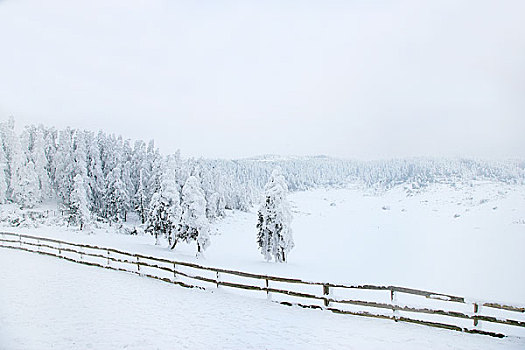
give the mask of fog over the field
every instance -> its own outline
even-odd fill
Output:
[[[226,1],[130,0],[0,0],[0,120],[13,114],[19,125],[42,122],[60,127],[68,126],[113,132],[132,138],[155,139],[165,154],[180,148],[184,156],[237,157],[268,153],[291,154],[324,154],[346,157],[371,158],[423,155],[502,157],[525,157],[525,0],[348,1]]]

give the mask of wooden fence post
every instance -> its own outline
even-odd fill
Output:
[[[22,238],[20,234],[18,235],[19,237],[19,246],[21,249],[22,245]]]
[[[110,251],[107,251],[107,256],[108,254],[107,261],[107,266],[110,267]]]
[[[219,288],[219,273],[220,272],[216,271],[216,287]]]
[[[137,267],[137,271],[139,274],[140,276],[140,265],[139,258],[137,255],[136,257],[137,263],[136,261]]]
[[[267,295],[267,299],[270,300],[271,300],[271,296],[269,290],[269,281],[267,277],[265,280],[266,291]]]
[[[176,264],[174,261],[173,266],[173,276],[174,282],[177,278],[176,273]]]
[[[477,316],[477,315],[479,311],[479,305],[476,303],[473,304],[474,308],[474,317]],[[474,318],[474,327],[477,328],[478,328],[478,326],[479,322],[477,318]]]
[[[325,296],[324,299],[324,306],[327,307],[329,306],[329,302],[328,297],[330,293],[330,290],[329,285],[325,284],[323,284],[323,295]]]
[[[394,320],[396,323],[398,320],[398,313],[396,309],[397,300],[397,296],[395,291],[392,287],[390,290],[390,295],[392,308]]]

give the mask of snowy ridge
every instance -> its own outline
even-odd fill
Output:
[[[131,253],[115,249],[74,243],[40,237],[4,232],[0,232],[2,236],[0,247],[23,250],[62,258],[73,262],[133,273],[177,284],[185,287],[210,288],[228,287],[253,292],[264,292],[268,299],[287,305],[298,305],[303,307],[329,310],[335,313],[375,317],[413,323],[465,332],[489,335],[499,337],[506,335],[525,335],[524,307],[514,306],[485,302],[467,302],[465,298],[413,289],[393,286],[376,286],[370,285],[352,286],[318,282],[309,282],[296,279],[254,274],[244,272],[208,267],[192,263],[176,261]],[[353,291],[369,293],[364,298],[351,295]],[[511,313],[515,318],[508,318]],[[263,286],[258,281],[264,282]]]

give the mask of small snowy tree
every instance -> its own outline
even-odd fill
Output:
[[[262,253],[266,260],[270,261],[273,257],[276,262],[285,262],[287,253],[294,247],[294,244],[290,225],[292,218],[290,206],[286,198],[288,189],[283,175],[276,169],[272,174],[269,181],[265,187],[264,201],[261,206],[258,212],[258,222],[256,226],[258,230],[257,237],[257,242]]]
[[[148,220],[146,224],[146,229],[145,231],[151,234],[155,237],[155,244],[158,245],[160,244],[160,237],[167,234],[166,233],[172,230],[172,224],[168,220],[167,206],[160,193],[157,192],[152,195],[148,216]]]
[[[84,183],[83,176],[77,173],[73,180],[73,189],[71,193],[70,200],[69,217],[68,224],[78,224],[80,229],[82,231],[88,222],[89,222],[90,214],[88,207],[88,200],[86,191],[86,187]]]
[[[195,176],[190,176],[183,187],[182,192],[182,201],[181,205],[182,209],[182,213],[178,227],[178,232],[174,247],[178,240],[183,240],[187,242],[196,241],[198,254],[204,251],[210,245],[209,230],[209,224],[206,215],[206,202],[204,192],[201,188],[198,180]]]
[[[206,213],[208,218],[212,219],[223,215],[222,209],[220,206],[221,201],[219,193],[215,192],[213,192],[208,196],[207,201]]]

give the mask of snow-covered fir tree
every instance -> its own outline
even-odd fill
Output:
[[[83,176],[81,174],[77,174],[73,180],[73,189],[71,193],[71,197],[69,202],[68,219],[68,224],[71,225],[75,224],[78,225],[80,230],[84,229],[88,223],[90,219],[90,214],[87,194]]]
[[[167,161],[164,165],[162,174],[160,178],[159,190],[153,194],[149,209],[148,220],[146,224],[146,231],[155,236],[156,240],[156,244],[160,244],[159,239],[163,237],[167,238],[169,246],[172,248],[177,244],[177,225],[181,213],[180,208],[180,195],[174,177],[174,173],[171,162]]]
[[[102,161],[101,161],[99,145],[97,138],[91,133],[87,139],[86,159],[87,167],[86,171],[89,205],[92,212],[98,215],[103,215],[104,205],[105,179],[102,169]]]
[[[11,163],[11,183],[12,197],[13,201],[19,204],[24,208],[32,208],[41,201],[41,194],[40,187],[34,164],[30,157],[30,150],[29,152],[30,142],[29,134],[26,130],[20,137],[15,139],[12,144]]]
[[[4,153],[3,146],[2,148],[0,144],[0,204],[2,204],[6,203],[7,199],[7,188],[6,173],[7,161]]]
[[[146,223],[147,214],[148,216],[147,203],[146,190],[144,182],[144,169],[139,170],[139,176],[138,187],[136,191],[135,198],[135,210],[138,214],[142,224]]]
[[[127,212],[129,211],[130,201],[129,195],[124,183],[121,179],[122,173],[121,169],[117,165],[108,175],[106,180],[107,186],[107,190],[104,199],[106,208],[105,210],[106,218],[112,222],[119,222],[127,220]]]
[[[207,199],[206,214],[209,219],[216,218],[223,216],[224,211],[223,211],[221,198],[218,192],[211,192],[207,197]]]
[[[13,186],[13,200],[23,208],[33,208],[41,199],[41,192],[40,192],[38,179],[35,171],[33,161],[24,158],[22,165],[17,170],[13,178],[17,182],[16,186]]]
[[[73,140],[74,130],[67,128],[59,132],[58,145],[53,161],[53,168],[55,169],[54,182],[55,190],[60,202],[65,210],[66,212],[68,210],[70,197],[73,185],[73,179],[75,175],[75,164],[73,150]]]
[[[73,170],[75,174],[79,174],[85,179],[87,175],[87,150],[86,139],[87,133],[77,130],[73,134],[73,160],[74,164],[73,166]]]
[[[4,153],[5,159],[4,167],[5,171],[7,188],[6,195],[7,199],[12,199],[12,194],[13,190],[12,185],[17,183],[12,181],[12,177],[16,170],[16,160],[13,156],[15,152],[14,148],[16,144],[20,142],[18,139],[14,129],[15,124],[14,120],[11,116],[7,122],[0,123],[0,142]]]
[[[163,167],[165,167],[165,163],[163,159],[160,154],[156,151],[152,150],[154,146],[153,142],[150,142],[148,149],[147,156],[150,161],[148,165],[149,167],[147,173],[149,174],[149,178],[146,186],[147,190],[147,198],[151,199],[154,193],[156,193],[160,189],[160,185],[163,172]]]
[[[41,195],[40,200],[45,200],[51,197],[52,194],[51,183],[48,170],[48,160],[46,156],[45,149],[45,145],[44,132],[41,126],[32,129],[32,143],[30,151],[31,153],[30,157],[33,162],[35,170],[36,175],[38,179],[39,187]]]
[[[268,183],[265,187],[264,200],[258,212],[258,221],[256,226],[258,230],[257,237],[257,242],[262,254],[267,261],[273,259],[277,262],[285,262],[287,254],[294,246],[291,228],[290,226],[292,219],[291,209],[286,197],[288,190],[284,177],[278,169],[273,171]]]
[[[187,242],[195,241],[197,245],[197,254],[201,253],[210,245],[209,228],[209,223],[206,214],[206,202],[204,192],[200,186],[199,180],[194,176],[189,176],[184,185],[182,191],[182,200],[181,205],[182,209],[182,213],[178,227],[178,233],[176,242],[180,240],[183,240]]]

